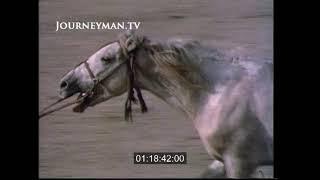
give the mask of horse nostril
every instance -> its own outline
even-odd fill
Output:
[[[67,82],[63,81],[60,85],[60,88],[63,89],[67,87],[68,86]]]

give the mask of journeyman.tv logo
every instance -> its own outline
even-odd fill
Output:
[[[73,22],[63,21],[62,22],[56,21],[56,30],[54,31],[69,30],[114,30],[134,30],[138,29],[141,23],[142,22],[134,22],[130,21],[126,22],[83,22],[77,21]]]

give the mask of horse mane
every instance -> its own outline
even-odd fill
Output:
[[[211,88],[214,83],[212,78],[209,78],[203,68],[212,63],[218,63],[224,66],[219,66],[229,69],[225,72],[221,71],[215,73],[235,73],[239,69],[243,69],[249,68],[242,64],[247,62],[241,60],[239,57],[219,49],[203,46],[199,41],[186,39],[171,39],[164,41],[151,40],[145,36],[139,35],[129,31],[120,35],[119,40],[122,51],[128,51],[128,46],[132,47],[136,49],[143,48],[146,52],[150,60],[154,62],[156,66],[156,70],[162,79],[163,84],[169,89],[180,88],[177,84],[183,83],[185,88],[204,90],[210,91]]]
[[[175,86],[175,81],[177,80],[185,84],[188,88],[205,89],[209,89],[209,82],[202,73],[200,69],[201,57],[194,51],[202,47],[198,41],[190,40],[172,39],[164,42],[158,41],[151,41],[145,37],[143,43],[143,48],[147,51],[150,58],[156,65],[159,73],[164,76],[170,81],[172,81],[169,86]]]

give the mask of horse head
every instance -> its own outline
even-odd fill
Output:
[[[85,97],[83,101],[74,108],[74,112],[83,112],[87,107],[96,105],[113,97],[121,95],[127,91],[128,93],[128,98],[126,104],[126,112],[131,110],[131,101],[135,101],[134,90],[135,89],[138,95],[143,113],[147,110],[142,97],[139,87],[134,82],[134,65],[136,50],[141,42],[141,38],[135,35],[134,31],[127,31],[124,33],[120,34],[118,41],[112,42],[102,47],[85,61],[81,63],[61,78],[59,93],[61,98],[67,98],[77,93],[81,93],[79,97]]]

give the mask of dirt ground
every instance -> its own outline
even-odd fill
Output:
[[[98,30],[56,31],[56,21],[101,21],[105,22],[122,21],[140,21],[141,23],[138,33],[144,34],[151,38],[164,39],[175,37],[190,38],[199,40],[206,44],[228,49],[242,47],[247,55],[262,60],[273,59],[273,0],[267,0],[204,0],[200,1],[186,0],[165,0],[161,1],[139,0],[39,0],[39,105],[40,109],[56,100],[58,93],[58,82],[63,75],[94,52],[99,47],[109,41],[115,40],[119,30]],[[40,178],[49,177],[91,177],[95,178],[110,177],[147,177],[151,178],[168,177],[180,178],[189,177],[197,177],[204,171],[211,161],[200,141],[191,121],[187,119],[183,114],[173,109],[150,93],[143,91],[144,96],[149,109],[148,114],[141,114],[138,106],[134,106],[134,123],[125,123],[123,113],[125,96],[118,97],[88,109],[82,114],[74,114],[70,107],[41,119],[39,123],[39,174]],[[133,153],[141,151],[156,152],[163,152],[178,151],[187,152],[188,163],[184,165],[133,165]]]

